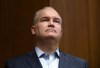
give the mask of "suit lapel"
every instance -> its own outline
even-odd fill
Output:
[[[69,62],[66,56],[66,55],[61,52],[60,53],[59,65],[59,68],[69,68]]]
[[[35,50],[31,53],[30,52],[26,58],[28,62],[31,67],[32,68],[43,68],[39,60]],[[65,54],[61,52],[60,53],[59,66],[58,68],[69,68],[69,67],[73,68],[72,65],[73,65],[71,61],[66,54]],[[75,63],[74,62],[74,64],[75,64]],[[76,67],[75,66],[75,68],[76,68]]]
[[[35,50],[31,53],[30,53],[28,57],[27,56],[27,60],[31,66],[31,68],[42,68],[42,66],[39,60]]]

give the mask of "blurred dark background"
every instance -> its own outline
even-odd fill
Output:
[[[100,19],[100,0],[1,0],[0,9],[0,68],[4,68],[4,61],[11,58],[24,54],[32,50],[34,46],[35,41],[34,38],[31,33],[31,28],[33,21],[33,16],[36,11],[45,6],[53,6],[59,13],[62,16],[63,20],[63,35],[60,46],[61,50],[65,52],[65,53],[69,53],[76,56],[84,59],[88,61],[90,68],[100,68],[100,55],[99,51],[100,47]]]

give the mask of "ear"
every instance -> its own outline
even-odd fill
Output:
[[[31,29],[32,34],[35,35],[35,26],[32,26]]]
[[[62,34],[63,33],[63,29],[61,29]]]

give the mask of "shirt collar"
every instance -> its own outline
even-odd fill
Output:
[[[35,51],[36,51],[38,57],[39,57],[43,54],[46,53],[42,51],[39,47],[35,47]],[[59,57],[60,56],[59,49],[58,47],[56,50],[56,55]]]

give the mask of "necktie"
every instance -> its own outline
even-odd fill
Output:
[[[49,60],[49,54],[44,54],[43,58],[46,60]]]
[[[49,64],[53,61],[54,61],[54,59],[58,57],[59,58],[58,54],[55,52],[52,54],[52,58],[50,58],[50,55],[46,53],[43,53],[40,57],[44,59],[48,65]]]

